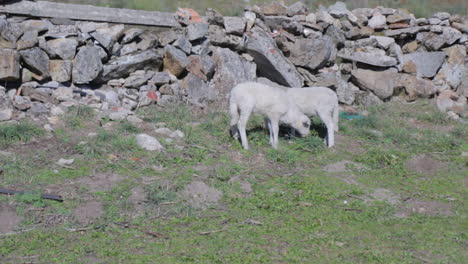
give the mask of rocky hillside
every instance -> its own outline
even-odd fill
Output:
[[[439,12],[428,18],[416,18],[409,10],[379,7],[350,10],[341,2],[313,11],[299,1],[291,6],[274,3],[248,8],[241,17],[224,17],[213,9],[208,9],[204,17],[190,9],[181,9],[175,14],[180,26],[165,29],[62,19],[12,16],[8,14],[0,15],[0,95],[0,121],[18,120],[28,116],[38,117],[46,121],[48,117],[62,114],[71,106],[85,104],[101,111],[103,117],[114,119],[125,119],[134,109],[155,103],[163,105],[183,101],[198,107],[223,104],[230,89],[238,83],[255,79],[261,76],[289,87],[326,86],[336,91],[342,105],[373,105],[392,100],[414,101],[420,98],[435,97],[440,110],[448,113],[450,118],[462,120],[467,116],[468,76],[467,70],[468,17]]]

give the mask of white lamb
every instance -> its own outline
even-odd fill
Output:
[[[243,148],[248,150],[248,145],[246,133],[246,126],[249,118],[252,112],[256,112],[265,116],[265,120],[269,129],[270,137],[270,144],[277,150],[279,126],[279,122],[289,125],[298,131],[301,136],[307,136],[310,132],[310,120],[307,116],[300,112],[296,105],[292,102],[283,89],[260,83],[254,82],[247,82],[236,85],[231,91],[229,101],[229,110],[231,118],[230,125],[230,133],[237,139],[239,132]]]
[[[338,124],[339,115],[338,100],[336,93],[331,89],[324,87],[289,88],[273,82],[268,79],[260,77],[257,81],[268,85],[283,89],[298,107],[300,111],[309,116],[318,116],[327,127],[327,146],[330,147],[334,146],[334,132],[338,132],[339,129]]]
[[[287,94],[292,98],[294,102],[300,110],[300,111],[309,116],[319,116],[320,118],[327,128],[327,147],[334,147],[334,133],[339,131],[338,123],[339,117],[338,99],[336,93],[332,90],[326,87],[307,87],[305,88],[291,88],[287,90]]]

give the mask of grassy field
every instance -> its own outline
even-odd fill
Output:
[[[178,7],[186,7],[193,8],[203,14],[206,9],[210,7],[218,10],[224,15],[238,15],[242,13],[244,8],[249,5],[260,4],[274,1],[270,0],[249,0],[237,1],[215,0],[200,0],[196,1],[190,0],[161,0],[157,1],[151,0],[50,0],[57,2],[97,5],[120,8],[126,8],[148,10],[155,10],[168,12],[172,12],[176,11]],[[466,15],[468,12],[468,3],[464,0],[352,0],[348,1],[344,1],[347,5],[348,9],[352,10],[354,8],[382,6],[396,8],[405,8],[411,11],[418,17],[426,17],[430,16],[434,13],[443,11],[458,14]],[[321,5],[328,6],[334,4],[337,0],[303,0],[303,2],[313,10],[315,10]],[[296,2],[299,0],[287,0],[283,1],[287,6]]]
[[[0,125],[0,166],[4,171],[0,178],[0,187],[31,191],[24,195],[0,196],[0,263],[466,263],[468,255],[466,188],[467,178],[468,126],[446,120],[428,100],[412,104],[391,103],[368,110],[368,115],[354,120],[341,119],[336,148],[326,149],[323,143],[323,126],[315,119],[311,137],[289,139],[284,135],[276,152],[268,144],[268,136],[259,117],[253,118],[249,124],[248,136],[251,149],[246,151],[228,135],[228,115],[223,112],[196,113],[182,105],[167,109],[152,107],[141,110],[138,114],[145,122],[139,125],[123,122],[98,121],[90,108],[82,107],[73,109],[63,117],[54,133],[45,132],[31,121],[13,125]],[[187,185],[195,181],[201,181],[222,193],[222,198],[196,207],[184,193]],[[146,133],[157,137],[166,148],[162,153],[149,152],[137,147],[135,133]],[[162,125],[185,132],[185,138],[166,141],[164,136],[155,134],[154,127]],[[63,203],[41,199],[40,192],[59,194],[65,198]],[[74,158],[72,165],[57,165],[59,158]],[[8,221],[18,223],[16,228],[8,227]]]

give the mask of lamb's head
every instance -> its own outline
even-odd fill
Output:
[[[295,121],[292,125],[293,128],[299,133],[301,137],[305,137],[309,135],[310,133],[310,128],[311,122],[309,118],[306,115],[302,114]]]
[[[293,128],[299,133],[301,137],[305,137],[309,135],[310,133],[310,128],[311,122],[309,118],[304,114],[298,110],[296,109],[290,109],[290,110],[286,115],[284,120],[283,121],[287,124],[291,126]]]

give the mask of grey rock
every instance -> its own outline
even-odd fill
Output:
[[[17,50],[21,50],[31,48],[35,46],[38,42],[38,32],[36,31],[26,31],[17,42]]]
[[[299,1],[289,6],[288,7],[286,12],[288,16],[292,17],[296,15],[307,15],[309,11],[309,8],[302,2]]]
[[[73,99],[73,89],[68,87],[59,87],[53,91],[52,96],[57,100],[62,102],[63,101],[71,101],[69,100]]]
[[[387,49],[393,44],[395,43],[395,40],[393,38],[382,36],[372,36],[369,38],[374,39],[377,41],[379,47],[386,50]]]
[[[394,91],[394,88],[397,87],[397,81],[396,74],[393,70],[388,70],[379,72],[375,71],[360,69],[352,71],[352,76],[355,83],[363,90],[370,90],[382,100],[386,99],[392,96]]]
[[[430,26],[415,26],[406,28],[391,30],[387,30],[384,32],[385,36],[390,37],[398,37],[401,35],[414,35],[422,31],[428,31],[430,30]]]
[[[157,35],[150,33],[144,33],[138,37],[142,38],[140,39],[142,40],[137,43],[138,50],[144,51],[155,48],[159,45],[159,40],[157,36]]]
[[[437,74],[434,79],[434,84],[440,87],[441,90],[448,88],[455,89],[461,84],[466,76],[468,76],[467,69],[465,63],[467,53],[466,46],[460,45],[455,45],[446,49],[445,52],[448,57]]]
[[[440,50],[446,43],[446,39],[443,38],[442,35],[430,32],[422,32],[418,34],[417,39],[424,44],[427,48],[431,50],[436,51]]]
[[[72,75],[73,83],[80,84],[88,83],[94,81],[98,77],[101,72],[103,68],[102,62],[99,54],[99,50],[93,46],[85,46],[80,48],[73,62],[73,68]]]
[[[109,103],[110,106],[119,106],[120,104],[118,93],[111,89],[102,88],[102,89],[95,90],[96,97],[97,96],[98,96],[102,102],[106,102]]]
[[[164,57],[164,70],[165,70],[176,76],[179,76],[185,69],[189,63],[189,62],[188,58],[184,52],[170,45],[169,45],[165,47],[164,52],[165,50]]]
[[[416,25],[421,26],[421,25],[425,25],[429,24],[429,21],[425,18],[419,18],[415,20],[416,24]]]
[[[183,51],[188,55],[190,54],[192,49],[192,45],[190,41],[184,36],[180,36],[173,44],[174,47],[178,48]]]
[[[58,39],[55,39],[47,41],[47,46],[48,48],[46,50],[52,58],[60,58],[63,60],[71,60],[75,57],[76,49],[78,45],[78,41],[76,39],[70,38],[62,38]]]
[[[208,35],[208,26],[210,25],[203,23],[198,23],[196,24],[190,24],[187,28],[187,36],[190,41],[194,41],[202,38]]]
[[[212,8],[207,8],[205,15],[207,19],[207,22],[211,25],[215,25],[222,26],[224,23],[224,19],[223,15],[216,10]]]
[[[30,108],[31,108],[31,100],[28,98],[30,97],[15,95],[13,100],[12,101],[14,107],[19,110],[26,110]]]
[[[100,28],[96,29],[96,31],[90,33],[91,36],[95,39],[108,51],[112,50],[112,48],[114,44],[124,33],[124,25],[119,24],[121,25],[116,25],[109,27]]]
[[[72,61],[70,60],[51,60],[49,69],[50,75],[53,81],[60,82],[67,82],[71,80],[72,72]]]
[[[387,56],[383,50],[375,49],[368,48],[367,51],[356,51],[351,48],[344,48],[339,51],[337,55],[339,57],[349,60],[364,63],[370,65],[381,67],[389,67],[397,65],[397,61],[395,58]]]
[[[411,19],[410,14],[410,13],[405,10],[399,9],[398,11],[391,15],[387,16],[387,22],[391,24],[396,23],[409,23],[410,19]]]
[[[442,36],[446,41],[447,46],[448,45],[452,45],[458,40],[462,37],[462,33],[456,29],[451,27],[443,27],[443,31]]]
[[[151,82],[155,85],[159,86],[170,83],[172,79],[169,73],[165,72],[158,72],[151,78],[150,82]]]
[[[319,9],[316,13],[316,18],[317,22],[323,22],[330,25],[334,24],[335,20],[325,9]]]
[[[386,25],[386,17],[379,13],[375,13],[372,17],[373,18],[369,19],[368,24],[369,27],[375,29],[381,29],[385,27]]]
[[[430,25],[439,25],[442,21],[440,19],[436,18],[430,18],[427,20]]]
[[[133,42],[129,44],[125,44],[121,47],[120,52],[120,56],[127,55],[135,52],[139,50],[138,45],[136,42]],[[107,58],[107,54],[105,54],[106,56]]]
[[[121,107],[117,107],[119,108],[113,109],[111,111],[108,115],[109,119],[113,121],[121,121],[126,119],[128,115],[132,114],[133,113],[129,110]]]
[[[140,147],[146,150],[151,151],[161,151],[165,148],[159,143],[159,141],[155,138],[146,134],[138,134],[136,137],[137,143]]]
[[[405,65],[410,64],[415,66],[417,76],[422,77],[430,78],[434,77],[444,61],[445,57],[445,52],[415,52],[413,53],[403,55],[403,62]]]
[[[5,121],[11,120],[11,119],[13,115],[13,110],[8,108],[6,109],[0,109],[0,122]]]
[[[242,37],[230,34],[230,35],[226,34],[224,30],[220,26],[214,25],[210,25],[208,38],[211,44],[217,46],[226,47],[234,49],[238,49],[242,44]]]
[[[49,76],[49,58],[46,53],[41,49],[37,47],[36,47],[29,49],[20,51],[20,54],[23,61],[26,65],[28,69],[37,74],[45,77]]]
[[[44,103],[38,102],[32,102],[31,104],[31,108],[27,111],[30,113],[34,115],[44,115],[49,114],[49,110]]]
[[[271,3],[262,5],[260,10],[264,15],[269,16],[282,16],[286,15],[287,9],[288,8],[281,3],[277,2],[273,2]]]
[[[23,32],[30,31],[36,31],[40,33],[48,30],[52,25],[49,21],[44,19],[42,20],[30,19],[32,20],[27,20],[22,22],[21,25]]]
[[[355,100],[356,104],[361,105],[365,107],[368,107],[378,105],[383,103],[382,100],[371,92],[369,91],[360,91],[356,94],[356,98]]]
[[[180,102],[178,96],[172,95],[162,95],[160,99],[158,100],[157,104],[163,107],[169,107],[179,102]]]
[[[439,25],[433,25],[432,27],[431,25],[430,32],[438,33],[442,33],[443,31],[443,27]]]
[[[337,1],[336,3],[328,7],[328,11],[330,14],[331,15],[336,18],[340,18],[346,16],[349,11],[348,10],[345,3],[340,1]]]
[[[50,27],[47,33],[43,35],[44,37],[49,38],[61,38],[74,37],[78,37],[80,34],[77,27],[73,25],[54,25]]]
[[[352,10],[352,13],[357,16],[363,16],[368,18],[372,17],[375,11],[374,9],[370,8],[359,8]]]
[[[202,78],[191,73],[189,73],[184,79],[181,84],[181,88],[186,92],[188,101],[193,104],[199,106],[204,106],[208,103],[214,101],[217,97],[217,91],[213,87],[208,85]]]
[[[309,70],[314,70],[322,67],[331,59],[331,55],[333,54],[335,47],[331,38],[327,36],[322,37],[317,39],[297,39],[295,43],[290,45],[289,49],[290,53],[289,59],[294,65],[303,67]]]
[[[143,85],[150,79],[154,76],[154,73],[144,73],[142,74],[132,74],[126,79],[124,83],[124,87],[131,88],[138,88]]]
[[[344,31],[338,28],[333,25],[330,25],[327,29],[325,33],[325,35],[326,35],[332,38],[333,42],[335,45],[336,46],[342,46],[346,40],[345,34]]]
[[[121,42],[122,44],[126,44],[129,43],[144,32],[144,30],[139,28],[131,28],[127,30],[122,34],[124,35]]]
[[[222,192],[212,187],[211,187],[200,181],[194,181],[186,186],[182,192],[182,197],[187,200],[188,204],[194,208],[201,209],[206,209],[215,206],[217,206],[222,197]]]
[[[103,66],[103,70],[101,75],[99,76],[98,81],[105,84],[108,80],[117,79],[128,77],[129,73],[133,72],[137,70],[147,70],[158,71],[161,65],[162,59],[161,55],[156,52],[152,50],[149,50],[140,52],[119,57],[112,60]]]
[[[16,50],[8,49],[1,49],[0,47],[0,57],[2,58],[0,61],[0,80],[5,81],[7,81],[12,80],[12,81],[20,79],[20,55]]]
[[[20,24],[11,23],[4,18],[5,17],[0,17],[0,48],[3,48],[16,49],[16,43],[19,37],[23,34],[23,29],[18,25]]]
[[[164,47],[168,45],[173,43],[181,34],[173,29],[164,31],[158,33],[157,38],[162,46]]]
[[[224,20],[224,27],[226,31],[226,33],[231,34],[242,36],[242,35],[244,32],[246,25],[246,23],[243,18],[237,17],[225,17]]]
[[[398,87],[404,87],[408,95],[407,98],[409,100],[414,100],[418,98],[426,98],[433,95],[437,92],[437,88],[431,81],[424,79],[408,74],[398,74],[397,79],[397,83]]]
[[[240,83],[254,80],[256,76],[256,71],[257,69],[255,64],[247,61],[241,57],[236,53],[226,48],[221,48],[219,47],[214,50],[214,54],[213,54],[217,67],[216,71],[209,85],[215,90],[217,94],[227,95],[230,91],[231,88]]]
[[[434,13],[432,17],[437,18],[441,20],[445,20],[449,19],[451,15],[449,14],[451,13],[445,12],[436,12],[438,13]]]
[[[280,84],[290,87],[302,87],[303,81],[301,77],[291,62],[287,60],[278,48],[275,42],[268,33],[258,27],[254,27],[251,32],[253,34],[246,40],[245,47],[248,53],[254,58],[259,70],[260,74]]]
[[[452,23],[452,27],[466,34],[468,34],[468,23],[465,24],[454,22]]]

